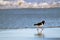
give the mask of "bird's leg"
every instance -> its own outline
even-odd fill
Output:
[[[41,28],[41,34],[43,32],[43,28]]]
[[[37,31],[39,35],[39,28],[37,28]]]

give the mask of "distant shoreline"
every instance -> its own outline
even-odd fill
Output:
[[[51,9],[60,8],[60,7],[53,7],[55,8],[51,7],[53,8],[5,8],[8,9]],[[2,9],[0,9],[1,10],[6,10],[4,8]]]

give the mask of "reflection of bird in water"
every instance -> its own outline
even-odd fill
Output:
[[[36,26],[37,26],[37,31],[39,34],[39,28],[41,28],[41,33],[43,30],[43,26],[45,22],[44,20],[41,22],[33,25]]]

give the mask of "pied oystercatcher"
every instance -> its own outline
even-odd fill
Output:
[[[39,34],[39,30],[41,27],[41,33],[43,30],[43,26],[45,23],[44,19],[43,21],[33,25],[36,26],[37,26],[37,31]]]

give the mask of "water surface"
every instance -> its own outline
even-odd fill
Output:
[[[36,28],[32,29],[30,28],[26,28],[28,29],[9,29],[2,31],[0,31],[0,40],[60,40],[60,28],[46,28],[43,30],[43,34],[40,36],[36,35],[37,33],[37,32]],[[2,29],[1,28],[1,30],[2,30]]]
[[[47,21],[46,22],[44,26],[44,27],[48,27],[53,26],[53,27],[58,26],[60,26],[60,8],[49,8],[37,9],[39,8],[35,9],[31,9],[27,8],[29,9],[8,9],[0,10],[0,29],[4,28],[5,29],[10,28],[8,29],[15,28],[17,29],[20,28],[24,27],[22,28],[27,27],[35,27],[34,24],[42,21],[43,20]]]

